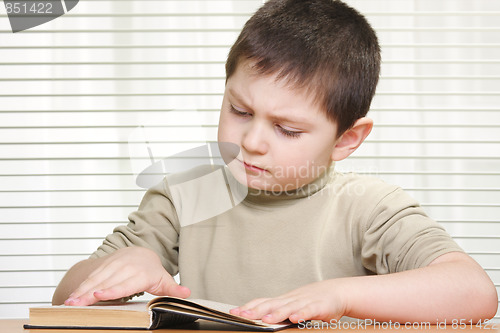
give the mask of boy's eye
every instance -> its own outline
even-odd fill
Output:
[[[291,138],[297,138],[301,135],[302,131],[298,130],[294,130],[278,124],[275,124],[275,125],[277,129],[281,134]],[[240,117],[252,117],[252,113],[244,111],[235,107],[232,105],[230,105],[230,112]]]
[[[251,114],[245,111],[236,109],[233,105],[230,105],[230,112],[239,116],[245,117],[250,116],[251,116]]]
[[[296,130],[291,130],[284,127],[280,125],[276,125],[278,129],[283,135],[293,138],[298,138],[301,134],[303,132]]]

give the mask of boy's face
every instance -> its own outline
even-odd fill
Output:
[[[236,71],[227,81],[219,120],[218,141],[234,143],[240,148],[240,152],[228,166],[237,180],[251,188],[277,192],[282,192],[298,188],[313,181],[330,166],[336,141],[336,124],[327,118],[325,113],[305,91],[290,88],[284,81],[275,81],[275,75],[265,76],[256,74],[251,68],[248,62],[241,62]]]

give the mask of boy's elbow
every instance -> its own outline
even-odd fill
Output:
[[[449,319],[464,320],[472,323],[483,323],[484,321],[492,319],[496,315],[498,308],[498,298],[496,289],[491,280],[482,279],[468,285],[462,285],[461,289],[456,289],[455,292],[461,295],[453,299],[453,305],[451,305],[452,313],[450,313]]]
[[[494,284],[487,274],[481,269],[480,275],[471,285],[471,289],[467,302],[472,306],[473,312],[472,316],[477,322],[491,319],[496,315],[498,308],[498,296],[496,288]]]
[[[494,285],[490,280],[487,287],[486,285],[483,292],[483,297],[477,299],[483,301],[481,307],[481,311],[482,315],[479,316],[481,320],[487,320],[493,318],[496,314],[498,310],[498,295],[496,289]]]
[[[434,263],[442,263],[447,262],[453,264],[454,270],[454,276],[463,282],[456,284],[451,296],[455,295],[459,297],[454,299],[454,305],[461,309],[453,317],[461,316],[457,319],[465,319],[480,322],[493,318],[496,314],[498,310],[498,296],[496,288],[492,280],[480,265],[473,259],[469,256],[462,253],[452,253],[439,258]]]

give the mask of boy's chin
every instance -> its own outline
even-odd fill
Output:
[[[276,178],[271,174],[257,174],[247,171],[240,161],[234,160],[227,165],[232,176],[242,185],[255,190],[272,192],[276,194],[283,193],[288,193],[296,190],[308,182],[304,179],[297,179],[293,178],[289,179],[281,178]]]

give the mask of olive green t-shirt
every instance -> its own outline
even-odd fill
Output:
[[[231,192],[230,186],[221,188],[220,184],[211,184],[218,177],[209,177],[200,187],[194,180],[214,173],[215,168],[209,166],[194,169],[183,174],[177,183],[188,184],[180,189],[169,188],[168,179],[147,191],[138,210],[130,215],[128,225],[118,226],[91,257],[100,257],[127,246],[141,246],[151,248],[159,255],[165,268],[171,275],[180,274],[181,284],[190,288],[192,297],[201,298],[238,305],[259,297],[274,297],[309,283],[334,278],[392,273],[423,267],[442,254],[454,251],[463,251],[451,238],[439,224],[427,216],[416,200],[399,188],[372,177],[338,173],[331,168],[312,183],[293,191],[275,193],[246,189],[244,197],[233,196],[232,208],[219,210],[216,215],[200,221],[182,222],[187,212],[196,212],[199,207],[211,207],[224,200],[224,188]],[[225,172],[225,185],[229,184],[231,176],[223,167],[218,172]]]

